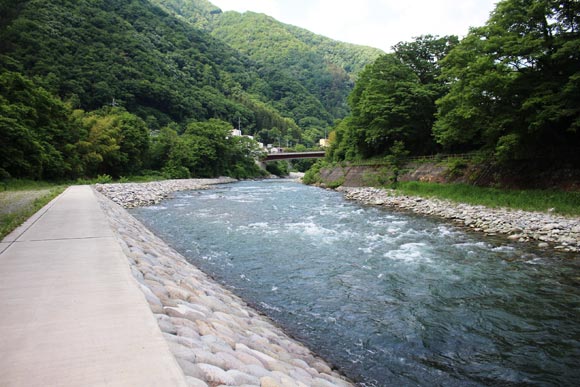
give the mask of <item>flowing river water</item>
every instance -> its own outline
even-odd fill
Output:
[[[158,205],[130,210],[134,215],[196,265],[274,320],[290,334],[306,344],[361,386],[435,386],[524,385],[561,386],[576,385],[580,379],[580,257],[492,239],[454,226],[446,222],[346,201],[341,194],[282,180],[267,180],[223,185],[211,190],[180,192]]]

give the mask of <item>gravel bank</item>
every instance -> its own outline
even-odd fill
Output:
[[[338,191],[343,192],[347,199],[355,200],[365,204],[378,205],[408,210],[418,214],[436,216],[451,220],[467,227],[490,234],[504,234],[511,240],[523,242],[535,241],[542,248],[553,247],[559,250],[574,252],[580,251],[580,218],[565,217],[552,214],[500,208],[496,209],[487,207],[456,203],[446,200],[432,198],[426,199],[411,196],[401,195],[392,190],[363,187],[339,187]]]
[[[212,185],[234,182],[238,180],[227,177],[222,177],[214,179],[192,179],[172,180],[158,181],[141,183],[95,184],[96,190],[102,193],[114,202],[125,208],[132,208],[151,205],[158,203],[165,198],[171,193],[177,191],[207,189]]]
[[[290,338],[271,321],[254,310],[239,298],[187,262],[184,257],[169,247],[123,209],[102,195],[97,194],[102,207],[106,214],[129,261],[132,272],[155,316],[171,350],[184,372],[190,386],[246,386],[275,387],[295,386],[306,387],[353,386],[350,382],[337,373],[326,363],[301,344]],[[138,203],[154,203],[171,192],[183,189],[202,188],[208,185],[226,181],[190,180],[189,183],[174,181],[140,184],[122,184],[100,185],[97,189],[124,206],[133,207]]]

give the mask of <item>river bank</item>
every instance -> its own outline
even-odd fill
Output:
[[[98,185],[95,189],[108,197],[98,195],[100,203],[129,261],[132,273],[150,306],[170,349],[184,372],[190,386],[218,386],[222,385],[249,386],[352,386],[349,382],[304,346],[289,337],[271,321],[257,312],[243,301],[186,261],[184,257],[168,246],[122,208],[157,203],[172,192],[187,189],[205,189],[210,185],[230,182],[234,179],[217,179],[182,180],[137,184],[116,184]]]
[[[208,189],[212,185],[230,183],[238,180],[226,176],[212,179],[180,179],[157,181],[142,183],[126,183],[96,184],[95,189],[102,193],[115,203],[125,208],[132,208],[157,204],[171,193],[176,191]]]
[[[363,204],[383,206],[410,211],[414,213],[444,218],[477,231],[492,235],[504,235],[510,240],[522,242],[535,241],[540,248],[552,247],[559,250],[571,252],[580,252],[580,218],[559,216],[554,214],[478,206],[456,203],[446,200],[431,198],[427,199],[399,194],[394,190],[365,187],[338,187],[337,191],[344,193],[346,199],[355,200]]]

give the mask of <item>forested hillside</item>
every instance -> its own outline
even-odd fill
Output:
[[[580,2],[565,0],[504,0],[499,2],[485,26],[475,28],[460,42],[454,37],[422,36],[411,42],[401,43],[394,47],[394,52],[381,57],[362,72],[349,99],[352,114],[334,128],[329,158],[335,161],[410,155],[414,156],[438,153],[478,152],[498,164],[527,163],[542,167],[580,167]]]
[[[453,152],[478,152],[499,163],[534,160],[549,165],[580,164],[580,2],[565,0],[501,0],[485,25],[473,28],[464,39],[428,35],[395,45],[392,53],[382,55],[380,50],[337,42],[279,22],[263,14],[223,12],[206,0],[125,0],[110,2],[99,0],[3,0],[0,9],[0,178],[64,179],[108,174],[117,177],[153,170],[175,177],[229,174],[242,177],[258,174],[252,158],[256,151],[252,143],[226,135],[239,122],[245,134],[252,134],[265,143],[315,145],[328,129],[333,129],[328,157],[333,161]]]
[[[313,144],[324,135],[325,129],[337,119],[343,118],[350,112],[346,101],[358,73],[368,64],[384,52],[378,49],[339,42],[313,33],[303,29],[282,23],[267,15],[250,12],[240,13],[231,11],[223,13],[205,0],[184,1],[180,0],[153,0],[158,4],[211,33],[215,37],[248,56],[255,64],[257,70],[262,77],[271,80],[270,84],[260,84],[252,91],[267,98],[277,110],[290,115],[304,131],[304,143]],[[289,83],[288,78],[294,81]]]
[[[319,135],[334,119],[318,96],[308,89],[308,80],[278,67],[264,65],[208,33],[210,16],[222,14],[219,9],[201,0],[164,2],[163,8],[151,1],[129,0],[106,2],[98,0],[24,1],[7,0],[0,3],[0,62],[2,89],[0,93],[0,137],[3,148],[0,157],[0,175],[5,176],[43,178],[66,178],[106,173],[117,176],[135,173],[144,168],[161,168],[176,176],[223,173],[232,171],[233,166],[214,169],[197,164],[208,163],[216,157],[196,157],[192,149],[211,148],[214,155],[225,144],[205,143],[199,134],[193,139],[187,137],[192,123],[214,119],[214,129],[240,124],[246,133],[256,134],[265,142],[283,141],[313,145]],[[176,15],[184,9],[190,10],[189,18]],[[229,144],[238,153],[242,148]],[[181,144],[189,142],[189,151]]]

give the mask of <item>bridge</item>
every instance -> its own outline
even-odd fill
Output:
[[[268,161],[281,160],[304,159],[321,158],[325,157],[325,151],[310,151],[306,152],[289,152],[271,153],[266,156],[262,161],[266,162]]]

